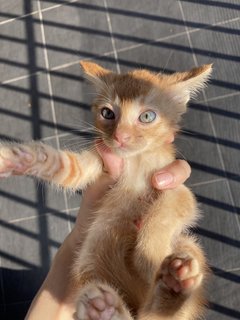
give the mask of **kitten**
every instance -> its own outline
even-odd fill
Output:
[[[93,104],[93,111],[100,138],[96,143],[103,143],[124,160],[124,168],[120,178],[104,197],[96,210],[95,218],[86,233],[86,237],[76,255],[76,260],[71,275],[70,285],[75,288],[77,305],[75,318],[80,320],[157,319],[195,319],[201,316],[204,306],[204,283],[208,270],[204,255],[196,239],[187,230],[196,223],[198,212],[195,198],[189,189],[183,185],[171,190],[162,191],[154,190],[151,185],[151,178],[153,173],[174,161],[176,152],[170,138],[178,131],[181,116],[186,110],[186,105],[192,95],[203,88],[210,75],[212,69],[211,65],[205,65],[186,72],[169,75],[157,74],[144,70],[137,70],[124,74],[116,74],[94,63],[82,61],[81,64],[86,76],[96,88],[96,98]],[[66,188],[75,190],[84,188],[98,179],[104,172],[103,163],[95,148],[78,153],[59,150],[38,142],[25,144],[0,144],[0,176],[5,177],[17,174],[30,175]]]

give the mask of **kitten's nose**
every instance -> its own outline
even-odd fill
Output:
[[[126,142],[128,142],[130,138],[130,134],[127,132],[122,131],[118,130],[117,129],[114,135],[114,139],[119,143],[119,146],[123,146]]]

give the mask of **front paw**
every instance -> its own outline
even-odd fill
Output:
[[[128,312],[123,305],[121,299],[117,293],[109,286],[104,284],[94,284],[89,284],[81,290],[77,305],[76,318],[79,320],[130,320],[130,316]]]
[[[34,174],[34,166],[38,161],[42,162],[46,161],[46,155],[42,152],[36,152],[37,150],[30,145],[16,144],[2,144],[0,147],[0,177],[7,177],[13,175]]]
[[[203,279],[203,273],[201,270],[199,262],[196,258],[184,253],[174,254],[166,258],[165,259],[162,265],[159,273],[159,277],[165,286],[171,290],[177,293],[189,294],[194,290],[199,287]]]

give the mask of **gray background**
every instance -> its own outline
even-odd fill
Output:
[[[200,201],[203,217],[197,230],[214,272],[209,288],[209,308],[206,319],[240,319],[240,259],[239,174],[240,162],[239,149],[240,145],[239,108],[240,53],[239,25],[240,0],[232,0],[160,0],[119,1],[109,0],[68,1],[48,0],[35,1],[27,0],[0,0],[0,138],[18,141],[40,139],[54,146],[78,147],[82,140],[73,129],[84,129],[83,122],[90,119],[89,105],[92,98],[92,90],[84,80],[78,63],[80,59],[92,59],[111,69],[125,71],[139,66],[159,72],[164,70],[168,72],[181,71],[206,63],[215,63],[211,83],[198,100],[191,103],[183,121],[183,131],[177,142],[180,157],[186,158],[194,169],[188,182]],[[39,184],[28,178],[19,177],[0,181],[0,319],[22,319],[33,297],[45,276],[55,252],[73,225],[82,195],[63,194]]]

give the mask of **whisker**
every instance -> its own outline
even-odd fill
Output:
[[[180,129],[179,131],[180,135],[181,133],[189,135],[196,136],[197,134],[193,132],[189,131],[186,129]]]
[[[92,124],[86,121],[82,120],[80,120],[83,124],[89,126],[86,128],[90,128],[96,131],[97,132],[104,133],[104,132]],[[73,128],[73,130],[80,130],[77,128]],[[85,129],[81,127],[80,129]]]
[[[81,146],[73,144],[74,145],[67,145],[63,148],[69,150],[70,150],[74,152],[79,152],[84,150],[88,150],[90,151],[94,149],[95,148],[94,144]]]
[[[183,153],[179,150],[176,150],[176,153],[180,155],[184,160],[187,160]]]

